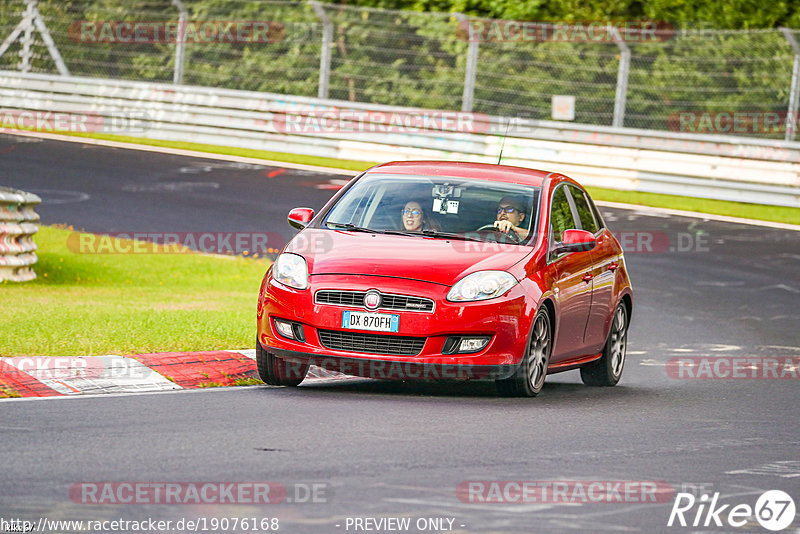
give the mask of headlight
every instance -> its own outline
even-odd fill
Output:
[[[281,283],[294,288],[302,290],[308,288],[308,271],[306,262],[304,258],[296,254],[288,253],[283,253],[278,256],[273,266],[272,273],[273,278]]]
[[[485,300],[495,298],[502,295],[518,282],[510,273],[503,271],[481,271],[469,275],[463,278],[452,287],[447,296],[447,300],[455,302]]]

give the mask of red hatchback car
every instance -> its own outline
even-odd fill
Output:
[[[294,208],[287,217],[292,226],[302,230],[286,246],[263,278],[257,309],[257,365],[262,380],[269,385],[298,386],[311,364],[352,375],[389,379],[456,380],[493,379],[502,395],[535,396],[540,392],[547,374],[579,368],[584,384],[611,387],[620,380],[626,353],[627,333],[632,311],[632,292],[622,250],[586,191],[575,181],[561,174],[508,166],[455,162],[396,162],[376,166],[349,181],[316,216],[310,208]]]

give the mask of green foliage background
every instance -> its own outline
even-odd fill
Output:
[[[482,18],[559,22],[649,20],[670,23],[677,32],[665,42],[632,43],[625,126],[667,130],[679,111],[786,111],[794,54],[778,26],[800,27],[800,0],[701,2],[678,0],[532,0],[355,0],[344,4],[325,3],[325,9],[334,24],[330,87],[331,99],[441,109],[461,109],[468,44],[454,12]],[[576,123],[611,125],[620,52],[616,44],[604,42],[484,42],[480,43],[473,111],[538,119],[550,119],[552,95],[576,95]],[[277,21],[284,28],[280,39],[270,43],[187,43],[184,83],[313,97],[317,95],[322,34],[322,22],[308,3],[261,0],[184,0],[191,21]],[[177,21],[177,11],[170,0],[39,0],[39,9],[68,67],[73,75],[172,82],[175,44],[84,43],[70,35],[70,25],[80,21]],[[0,0],[0,36],[6,37],[20,21],[24,8],[23,0]],[[55,66],[38,34],[34,42],[33,72],[56,72]],[[19,39],[0,59],[1,69],[18,69],[20,46]],[[760,133],[762,137],[782,138],[782,131]]]

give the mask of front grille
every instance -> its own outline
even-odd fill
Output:
[[[432,311],[434,304],[432,300],[418,297],[397,295],[383,295],[383,300],[381,308],[399,310],[409,310]]]
[[[430,299],[426,298],[411,296],[388,294],[382,294],[382,302],[379,309],[432,312],[434,308],[434,301]],[[347,291],[321,290],[316,293],[316,302],[320,304],[325,304],[341,306],[364,307],[364,301],[365,291]]]
[[[318,330],[319,337],[323,346],[330,349],[374,354],[403,355],[412,356],[420,353],[427,339],[423,337],[393,336],[389,335],[323,330]]]
[[[344,306],[363,307],[363,301],[366,292],[354,291],[331,291],[323,290],[316,293],[316,299],[317,303]]]

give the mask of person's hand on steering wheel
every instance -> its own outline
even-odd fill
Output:
[[[525,229],[518,227],[514,226],[512,222],[508,220],[498,220],[493,223],[493,227],[499,231],[509,235],[519,242],[521,239],[520,234],[525,232]]]

